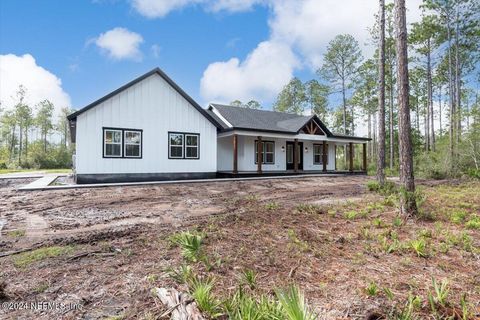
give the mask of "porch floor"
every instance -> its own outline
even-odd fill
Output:
[[[362,170],[356,170],[352,171],[346,170],[329,170],[325,171],[321,170],[299,170],[296,172],[293,170],[280,170],[276,171],[271,170],[267,171],[263,171],[260,173],[256,171],[239,171],[235,173],[232,171],[220,171],[216,173],[219,178],[247,177],[268,176],[286,176],[305,175],[312,174],[316,175],[323,174],[333,174],[356,175],[366,175],[366,171]]]

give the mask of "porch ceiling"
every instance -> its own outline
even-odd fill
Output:
[[[267,138],[272,138],[287,139],[291,140],[295,139],[307,141],[325,141],[334,142],[337,144],[346,144],[350,143],[360,144],[365,143],[369,140],[368,138],[352,137],[328,137],[324,135],[295,134],[291,135],[287,134],[264,132],[257,131],[237,130],[231,130],[233,131],[223,132],[218,134],[218,137],[225,137],[232,136],[236,134],[240,136],[255,136],[253,137],[261,136]]]

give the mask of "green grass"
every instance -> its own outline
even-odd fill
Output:
[[[204,259],[204,255],[202,248],[202,243],[204,238],[204,234],[192,233],[187,231],[185,232],[181,232],[174,235],[170,239],[172,243],[179,246],[182,250],[181,254],[187,261],[192,262],[197,262]]]
[[[72,171],[71,169],[67,168],[63,169],[0,169],[0,174],[19,173],[21,173],[26,172],[24,173],[33,172],[38,172],[57,173],[71,173]]]
[[[14,265],[18,268],[25,268],[29,266],[34,263],[42,261],[46,259],[63,255],[67,254],[73,251],[73,246],[53,246],[51,247],[45,247],[41,248],[28,252],[21,253],[16,256],[14,256],[13,261]]]
[[[26,232],[25,230],[12,230],[7,232],[7,236],[17,238],[25,236]]]

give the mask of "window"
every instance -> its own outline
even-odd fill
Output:
[[[314,164],[321,165],[323,164],[323,144],[314,144],[313,147],[313,154],[314,160],[313,158]],[[328,143],[326,146],[326,151],[327,163],[328,165]]]
[[[124,131],[125,151],[125,157],[129,157],[136,158],[141,157],[141,131],[126,130]]]
[[[104,141],[103,148],[103,158],[142,158],[142,130],[132,129],[110,128],[103,128],[103,137]]]
[[[200,135],[193,133],[185,133],[169,132],[169,159],[199,159],[199,153]]]
[[[122,157],[122,130],[112,129],[104,129],[104,157]]]
[[[194,159],[198,158],[198,151],[199,145],[198,140],[198,135],[186,134],[185,135],[185,142],[186,140],[185,149],[185,157],[190,159]]]
[[[274,164],[275,145],[273,141],[262,141],[262,163],[265,164]],[[255,144],[255,163],[257,163],[258,155],[258,142],[256,139]]]

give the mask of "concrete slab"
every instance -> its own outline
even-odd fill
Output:
[[[48,185],[56,179],[51,180],[47,185],[45,182],[36,183],[38,180],[17,189],[21,191],[50,190],[75,189],[80,188],[96,188],[109,187],[132,186],[152,185],[173,184],[199,183],[218,182],[240,181],[255,180],[264,180],[287,179],[292,179],[312,177],[341,177],[349,174],[335,174],[307,174],[303,175],[281,176],[246,177],[242,178],[227,178],[205,179],[185,180],[163,181],[132,182],[120,183],[110,183],[88,184],[60,185]]]
[[[19,190],[28,189],[39,189],[47,187],[55,180],[61,175],[58,174],[50,174],[42,177],[26,185],[19,188]]]

